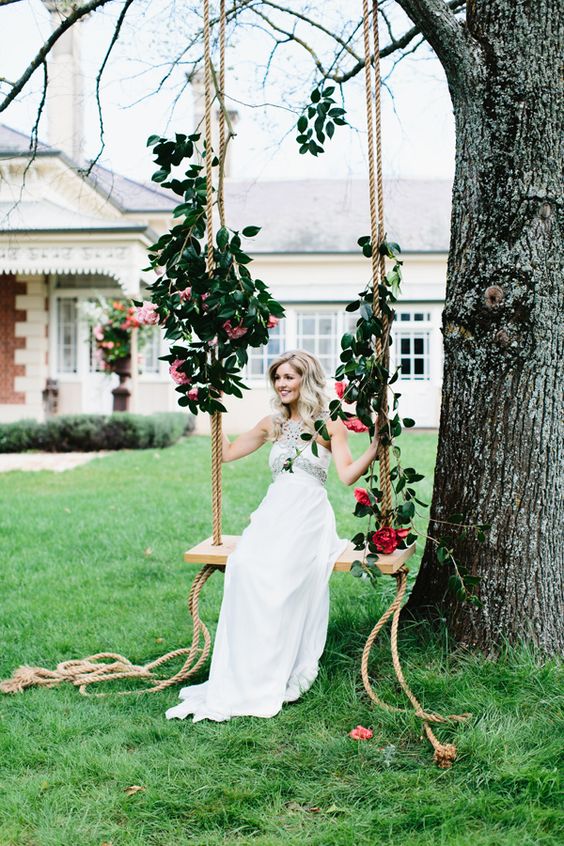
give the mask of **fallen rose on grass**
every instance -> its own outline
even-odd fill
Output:
[[[355,740],[370,740],[373,736],[373,731],[360,725],[358,725],[348,733],[348,736]]]

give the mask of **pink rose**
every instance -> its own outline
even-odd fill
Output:
[[[369,498],[367,490],[363,488],[358,487],[354,489],[354,496],[357,501],[362,505],[369,506],[371,505],[370,498]]]
[[[104,336],[103,329],[101,325],[98,325],[93,328],[93,335],[95,339],[99,341],[103,340]]]
[[[370,740],[373,736],[373,731],[360,725],[358,725],[352,730],[348,733],[348,736],[355,740]]]
[[[188,287],[183,290],[179,292],[180,300],[182,302],[189,301],[191,298],[191,287]]]
[[[202,311],[206,312],[208,309],[206,302],[209,296],[209,292],[204,292],[203,294],[202,292],[200,299],[201,299]]]
[[[187,393],[188,400],[197,401],[198,397],[198,388],[191,388]]]
[[[137,307],[135,316],[137,321],[140,325],[155,325],[159,323],[159,316],[154,303],[146,302],[141,307]]]
[[[342,381],[336,381],[334,387],[336,393],[339,399],[343,399],[344,394],[348,386],[348,382]]]
[[[164,275],[165,271],[165,267],[161,265],[157,265],[154,269],[155,274],[160,277],[160,276]]]
[[[361,422],[358,417],[353,416],[343,421],[347,429],[353,432],[359,433],[368,432],[368,427]]]
[[[279,319],[272,315],[269,315],[267,326],[268,329],[274,328],[278,325],[279,321]]]
[[[233,327],[231,322],[232,321],[228,320],[223,323],[223,328],[230,339],[234,340],[238,339],[242,337],[248,332],[247,328],[242,326],[241,322],[237,326]]]
[[[372,542],[379,553],[386,554],[392,554],[398,545],[398,538],[394,529],[390,527],[383,527],[372,534]]]
[[[172,378],[177,384],[182,385],[187,385],[191,383],[191,379],[190,379],[185,372],[179,369],[184,363],[184,360],[180,359],[175,359],[177,360],[173,361],[169,368],[169,372]]]

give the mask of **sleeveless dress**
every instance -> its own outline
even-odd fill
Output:
[[[334,564],[347,545],[347,540],[338,539],[334,515],[325,488],[331,452],[318,443],[318,457],[313,454],[310,442],[301,440],[302,422],[286,421],[281,438],[273,444],[269,458],[273,479],[262,502],[252,514],[235,551],[228,558],[225,574],[224,591],[208,682],[180,689],[180,704],[167,710],[165,717],[182,719],[192,713],[194,722],[205,719],[223,721],[235,716],[274,717],[280,710],[283,703],[296,700],[311,686],[318,673],[318,664],[326,642],[329,611],[329,578]],[[295,458],[292,473],[283,468],[289,458]]]

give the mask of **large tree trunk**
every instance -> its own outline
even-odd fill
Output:
[[[457,639],[494,653],[503,641],[530,640],[550,655],[564,648],[563,583],[564,518],[562,396],[564,345],[564,282],[559,261],[562,247],[562,121],[559,65],[564,33],[564,8],[559,0],[470,0],[462,45],[469,45],[467,57],[449,67],[447,32],[429,32],[447,73],[456,120],[457,142],[451,241],[443,326],[445,361],[443,395],[432,517],[442,521],[459,511],[478,522],[492,524],[484,545],[471,536],[455,545],[458,559],[481,579],[478,590],[483,606],[480,610],[461,604],[445,590],[450,572],[439,564],[429,541],[408,608],[417,612],[440,607]],[[415,0],[401,3],[418,23],[431,13],[436,0]],[[431,523],[431,535],[441,535],[446,527]]]

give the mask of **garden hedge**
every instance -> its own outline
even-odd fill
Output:
[[[119,412],[108,415],[86,414],[56,416],[43,423],[26,419],[10,423],[0,424],[0,453],[11,453],[35,450],[58,452],[159,448],[170,446],[195,428],[195,420],[193,415],[183,412],[160,413],[147,416],[125,412]]]

